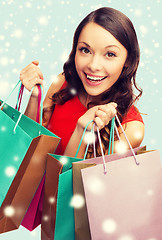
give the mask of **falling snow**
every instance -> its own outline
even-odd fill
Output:
[[[115,0],[87,1],[62,0],[58,1],[47,0],[39,1],[30,0],[26,1],[10,0],[0,1],[0,18],[1,22],[0,33],[0,99],[5,99],[16,83],[19,79],[20,70],[30,63],[33,60],[38,59],[44,76],[45,86],[45,92],[52,82],[58,82],[57,75],[63,71],[63,63],[67,60],[72,47],[73,34],[81,19],[91,11],[103,6],[113,7],[124,12],[133,21],[140,44],[141,56],[137,78],[138,85],[142,87],[144,91],[143,96],[138,104],[141,113],[148,114],[143,116],[145,124],[145,138],[143,144],[150,148],[154,149],[161,148],[161,136],[158,131],[161,124],[162,109],[161,107],[162,99],[161,95],[162,89],[162,80],[161,82],[162,70],[161,37],[162,34],[161,29],[162,22],[161,18],[162,0],[156,0],[155,1],[149,0],[145,1],[141,0],[133,1],[128,0],[122,1]],[[32,239],[36,240],[40,240],[40,228],[28,233],[24,228],[20,227],[18,230],[11,233],[11,238],[6,238],[7,234],[1,234],[1,240],[12,239],[21,239],[28,240]],[[104,192],[105,187],[99,179],[94,178],[90,180],[90,191],[94,194],[100,194]],[[102,226],[102,230],[110,234],[117,229],[118,226],[114,219],[106,219]],[[78,208],[84,206],[84,199],[80,196],[76,196],[71,201],[72,206]],[[11,178],[15,173],[15,167],[8,165],[4,172],[7,178]],[[5,210],[6,216],[13,216],[15,210],[9,205]],[[133,236],[126,233],[117,240],[135,240]],[[117,152],[124,152],[127,150],[126,146],[119,143]],[[93,143],[94,139],[91,134],[86,136],[85,141]],[[12,159],[15,164],[19,162],[19,156],[15,154]],[[15,95],[8,100],[11,105],[15,105]],[[0,125],[0,133],[5,134],[6,126]],[[26,103],[30,93],[25,92],[23,101]],[[150,198],[153,194],[152,189],[148,189],[146,193]],[[68,159],[64,156],[61,160],[62,164],[67,164]],[[52,205],[57,200],[52,197],[49,200]],[[44,221],[48,221],[49,216],[44,216]],[[152,237],[146,240],[158,240]],[[75,89],[72,89],[72,94],[76,94]],[[137,131],[136,138],[140,137]]]

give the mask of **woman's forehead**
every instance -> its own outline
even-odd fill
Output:
[[[86,43],[90,46],[97,46],[99,47],[106,48],[110,46],[115,46],[121,49],[125,48],[111,33],[99,25],[93,22],[89,22],[91,23],[86,24],[84,28],[82,30],[79,37],[78,42],[79,43],[85,42]]]

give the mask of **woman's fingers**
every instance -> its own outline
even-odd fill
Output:
[[[116,103],[108,103],[110,104],[100,105],[98,108],[98,110],[96,110],[95,115],[94,121],[98,127],[100,129],[104,128],[109,122],[116,114],[117,113],[116,109],[117,105]]]
[[[20,79],[22,83],[25,87],[27,90],[31,91],[32,88],[37,84],[41,84],[43,87],[43,75],[39,67],[38,68],[39,62],[40,61],[36,60],[34,61],[23,69],[20,73]],[[32,95],[35,93],[37,94],[35,90]]]
[[[109,122],[115,116],[117,112],[116,110],[117,104],[115,103],[108,103],[110,104],[101,105],[90,108],[87,112],[78,119],[78,125],[82,127],[83,128],[85,128],[86,124],[90,121],[93,120],[93,121],[99,129],[101,129],[105,127]],[[91,130],[93,123],[92,123],[88,126],[87,130]],[[96,128],[95,126],[95,130],[96,132]]]
[[[39,65],[39,61],[38,60],[35,60],[31,62],[37,66]]]
[[[39,67],[32,63],[33,64],[30,64],[26,67],[20,72],[20,80],[23,79],[25,78],[23,77],[28,77],[28,79],[31,75],[33,79],[34,76],[35,78],[38,77],[43,80],[43,78],[44,80],[43,75]]]

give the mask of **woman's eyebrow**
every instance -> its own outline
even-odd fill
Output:
[[[108,48],[115,47],[119,49],[120,51],[120,48],[116,45],[109,45],[105,47],[105,49]]]
[[[105,49],[109,48],[114,47],[118,48],[120,51],[120,48],[116,45],[109,45],[105,47]],[[78,44],[82,43],[80,44],[85,44],[86,46],[90,48],[90,45],[83,41],[84,42],[78,42]]]
[[[85,42],[78,42],[78,45],[80,43],[84,44],[88,47],[91,47]]]

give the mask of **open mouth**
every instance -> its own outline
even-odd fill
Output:
[[[96,76],[92,76],[85,73],[86,77],[89,81],[95,82],[99,82],[102,81],[107,78],[107,76],[103,77]]]

